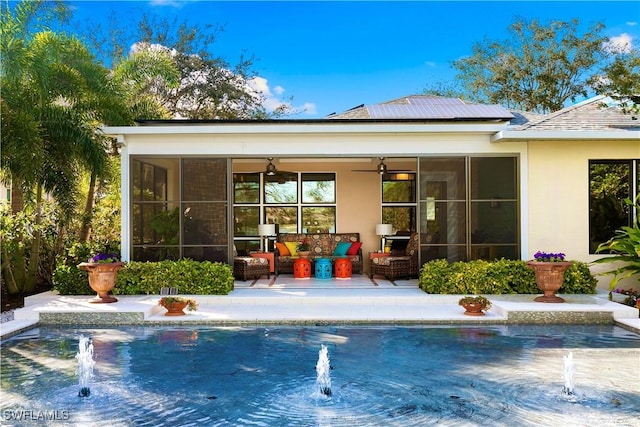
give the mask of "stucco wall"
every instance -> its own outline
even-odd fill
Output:
[[[609,141],[531,141],[528,147],[528,193],[527,197],[529,214],[528,247],[528,259],[537,251],[563,252],[571,259],[590,262],[601,256],[589,254],[589,169],[588,164],[589,160],[604,159],[632,159],[640,157],[640,141],[613,142]],[[611,265],[592,266],[592,271],[596,273],[610,269]],[[610,278],[599,277],[599,287],[606,288]]]

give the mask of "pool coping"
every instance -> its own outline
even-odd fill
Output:
[[[157,305],[160,295],[118,296],[119,302],[108,304],[92,304],[90,296],[61,296],[52,291],[25,298],[25,307],[15,311],[13,320],[0,324],[0,339],[5,339],[41,325],[105,326],[114,325],[181,325],[250,326],[282,324],[305,325],[350,324],[387,324],[406,325],[429,324],[615,324],[640,335],[640,320],[637,309],[609,300],[607,292],[594,295],[563,295],[567,302],[559,304],[533,302],[534,295],[486,295],[494,306],[483,316],[466,316],[458,303],[460,295],[433,295],[416,288],[405,287],[390,288],[331,289],[265,289],[237,288],[228,295],[191,295],[199,304],[198,310],[177,318],[164,316],[165,310]]]

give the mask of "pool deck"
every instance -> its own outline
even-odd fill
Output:
[[[348,323],[371,324],[381,323],[404,324],[499,324],[522,323],[551,324],[574,323],[613,323],[640,334],[640,319],[637,309],[609,300],[606,291],[595,295],[561,295],[567,302],[559,304],[533,302],[534,295],[486,295],[494,306],[483,316],[466,316],[458,303],[461,295],[440,295],[426,294],[418,288],[416,280],[399,280],[392,282],[377,278],[373,281],[366,276],[355,276],[346,280],[295,279],[290,276],[283,275],[274,278],[235,283],[235,289],[227,296],[193,295],[199,305],[198,310],[179,317],[164,316],[165,310],[157,305],[160,295],[118,296],[119,302],[108,304],[92,304],[90,296],[59,296],[51,291],[25,298],[25,307],[15,311],[13,320],[0,324],[0,338],[6,338],[39,325],[48,324],[58,325],[97,326],[131,324],[152,325],[173,324],[242,325],[289,324],[344,324]]]

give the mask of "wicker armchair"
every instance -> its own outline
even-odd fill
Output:
[[[419,275],[418,255],[419,247],[419,235],[416,233],[412,233],[406,247],[404,255],[394,255],[387,257],[379,257],[371,260],[371,266],[370,275],[372,279],[376,274],[385,277],[390,280],[394,280],[397,278],[413,278]]]
[[[270,279],[270,267],[269,260],[265,258],[259,258],[238,256],[234,258],[234,277],[239,278],[245,281],[249,278],[258,278],[265,275]]]

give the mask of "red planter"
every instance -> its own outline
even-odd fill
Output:
[[[564,272],[570,267],[572,263],[568,261],[556,262],[547,262],[529,261],[525,264],[534,271],[537,285],[543,292],[545,294],[534,299],[533,301],[549,303],[562,303],[566,301],[563,298],[556,296],[555,292],[559,290],[563,283]]]
[[[463,306],[465,310],[464,314],[466,315],[473,316],[481,316],[485,315],[482,304],[476,303],[471,303],[469,304],[464,304]]]
[[[183,310],[187,307],[188,303],[186,302],[174,302],[169,304],[163,305],[167,310],[167,313],[165,313],[165,316],[180,316],[185,315],[184,311]]]

